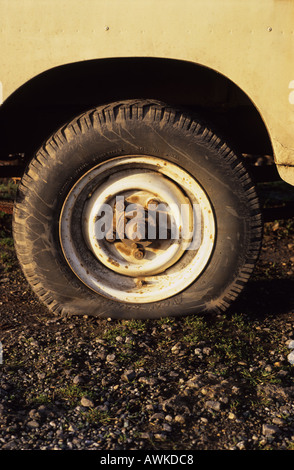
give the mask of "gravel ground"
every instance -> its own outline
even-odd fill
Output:
[[[186,450],[294,450],[294,366],[289,355],[294,349],[294,264],[293,219],[288,217],[266,222],[261,257],[253,277],[239,300],[226,315],[198,315],[177,319],[138,321],[122,321],[91,318],[87,316],[65,318],[54,316],[35,298],[23,277],[14,256],[10,227],[12,216],[3,214],[0,218],[1,249],[0,268],[0,325],[2,349],[2,363],[0,367],[0,449],[5,450]]]

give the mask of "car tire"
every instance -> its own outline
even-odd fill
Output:
[[[222,312],[227,310],[239,295],[252,273],[259,253],[262,236],[262,224],[260,208],[254,185],[242,161],[231,148],[208,127],[188,112],[152,100],[133,100],[104,105],[90,110],[65,125],[46,141],[30,162],[20,184],[14,210],[13,227],[16,252],[23,271],[30,285],[39,298],[51,311],[65,315],[90,315],[115,318],[155,318],[205,312]],[[134,240],[125,233],[116,239],[97,238],[98,211],[106,201],[113,208],[118,196],[122,197],[125,209],[138,198],[144,208],[148,201],[166,205],[170,224],[174,223],[180,231],[177,240],[170,238],[171,225],[169,225],[169,238],[139,237]],[[193,220],[188,238],[182,237],[180,224]],[[178,208],[186,203],[188,215],[182,216]],[[147,212],[138,220],[146,222]],[[124,217],[123,231],[128,226]]]

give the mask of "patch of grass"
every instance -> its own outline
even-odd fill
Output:
[[[0,250],[4,250],[0,253],[0,264],[2,268],[5,273],[8,272],[12,271],[16,266],[17,262],[15,254],[13,248],[9,247],[6,246],[8,245],[2,245],[0,242]]]
[[[44,393],[40,393],[39,395],[30,399],[30,404],[33,405],[44,405],[52,403],[52,396],[48,396],[50,395]]]
[[[187,317],[184,321],[185,325],[183,337],[183,341],[190,347],[201,347],[205,346],[211,349],[206,361],[210,369],[217,369],[219,374],[226,376],[238,367],[242,376],[243,370],[248,372],[248,367],[257,362],[259,357],[264,357],[266,351],[277,338],[272,338],[270,333],[260,331],[255,328],[253,323],[244,316],[240,314],[236,314],[229,317],[221,317],[212,321],[204,317],[198,316]],[[243,377],[255,381],[254,377],[248,377]]]
[[[117,342],[116,338],[119,336],[123,338],[127,337],[128,335],[128,331],[124,328],[122,323],[118,321],[118,324],[114,326],[110,325],[104,332],[102,336],[102,339],[106,341],[111,345],[112,345],[116,346]]]
[[[212,332],[208,324],[206,319],[200,316],[194,316],[188,317],[184,319],[184,325],[186,332],[182,339],[185,342],[189,344],[196,344],[200,341],[205,341],[209,340]]]
[[[128,336],[133,335],[135,331],[137,334],[144,333],[147,327],[147,322],[142,320],[123,320],[118,322],[114,325],[110,324],[104,332],[102,339],[107,341],[110,345],[117,345],[117,341],[116,339],[118,336],[124,339]]]
[[[56,394],[60,400],[61,399],[65,400],[71,405],[69,406],[74,406],[78,404],[85,392],[81,386],[72,384],[66,386],[57,390],[56,389]]]
[[[122,322],[127,331],[131,331],[135,330],[138,332],[145,332],[147,323],[146,321],[133,319],[134,320],[126,320]]]
[[[255,387],[266,383],[270,383],[277,384],[281,383],[281,380],[277,377],[275,372],[268,372],[263,369],[256,369],[252,371],[247,369],[247,368],[242,369],[242,370],[240,375],[246,379],[247,383]]]
[[[1,179],[0,182],[0,199],[14,199],[16,195],[17,190],[17,186],[18,186],[16,182],[10,179]]]
[[[11,222],[11,215],[5,213],[0,210],[0,269],[4,271],[4,272],[8,272],[15,268],[17,263],[16,257],[14,249],[14,243],[12,235]]]
[[[114,419],[110,414],[108,411],[106,411],[100,410],[96,408],[94,409],[90,409],[85,412],[81,413],[87,423],[92,424],[100,424],[104,425],[110,422]]]

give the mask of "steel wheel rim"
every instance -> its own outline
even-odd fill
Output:
[[[80,178],[68,193],[62,208],[59,223],[60,244],[68,266],[85,285],[96,293],[117,301],[131,303],[148,303],[167,299],[183,291],[200,276],[209,261],[215,242],[215,223],[212,206],[207,196],[197,180],[179,166],[157,157],[137,155],[113,158],[93,168]],[[166,206],[170,232],[174,229],[179,238],[154,238],[146,236],[138,240],[137,232],[142,235],[138,227],[147,218],[149,225],[150,209],[155,199],[159,207]],[[112,241],[97,237],[97,229],[101,220],[99,210],[107,204],[114,211],[114,202],[125,201],[123,232],[118,229],[119,234],[112,235]],[[138,205],[142,217],[127,219],[128,211],[136,196],[140,201]],[[135,240],[130,237],[135,225],[137,230]],[[125,248],[132,248],[132,254]]]

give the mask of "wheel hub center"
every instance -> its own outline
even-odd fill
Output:
[[[143,260],[145,253],[145,248],[152,245],[154,241],[154,228],[156,233],[161,232],[158,229],[158,221],[156,217],[157,213],[157,207],[160,206],[164,208],[164,212],[168,213],[167,208],[165,204],[150,198],[146,198],[146,194],[142,192],[133,196],[129,196],[125,202],[123,194],[118,196],[118,200],[114,205],[112,225],[112,231],[107,235],[106,239],[109,243],[118,242],[123,243],[128,250],[130,255],[136,260]],[[170,230],[167,228],[165,240],[170,238]],[[144,202],[144,208],[142,205],[131,201],[139,201]],[[160,239],[160,233],[156,238],[157,246]],[[165,249],[165,245],[163,242],[162,249]]]
[[[175,183],[158,172],[135,169],[116,173],[110,177],[92,194],[87,204],[85,212],[84,236],[91,251],[102,263],[111,269],[122,274],[134,277],[152,275],[162,272],[176,262],[183,253],[186,247],[181,237],[180,226],[190,225],[191,207],[186,196]],[[187,220],[183,222],[181,211],[181,205],[188,205],[189,209]],[[108,231],[104,236],[100,229],[106,225]],[[105,221],[105,213],[109,214]],[[172,229],[175,235],[171,237]]]

